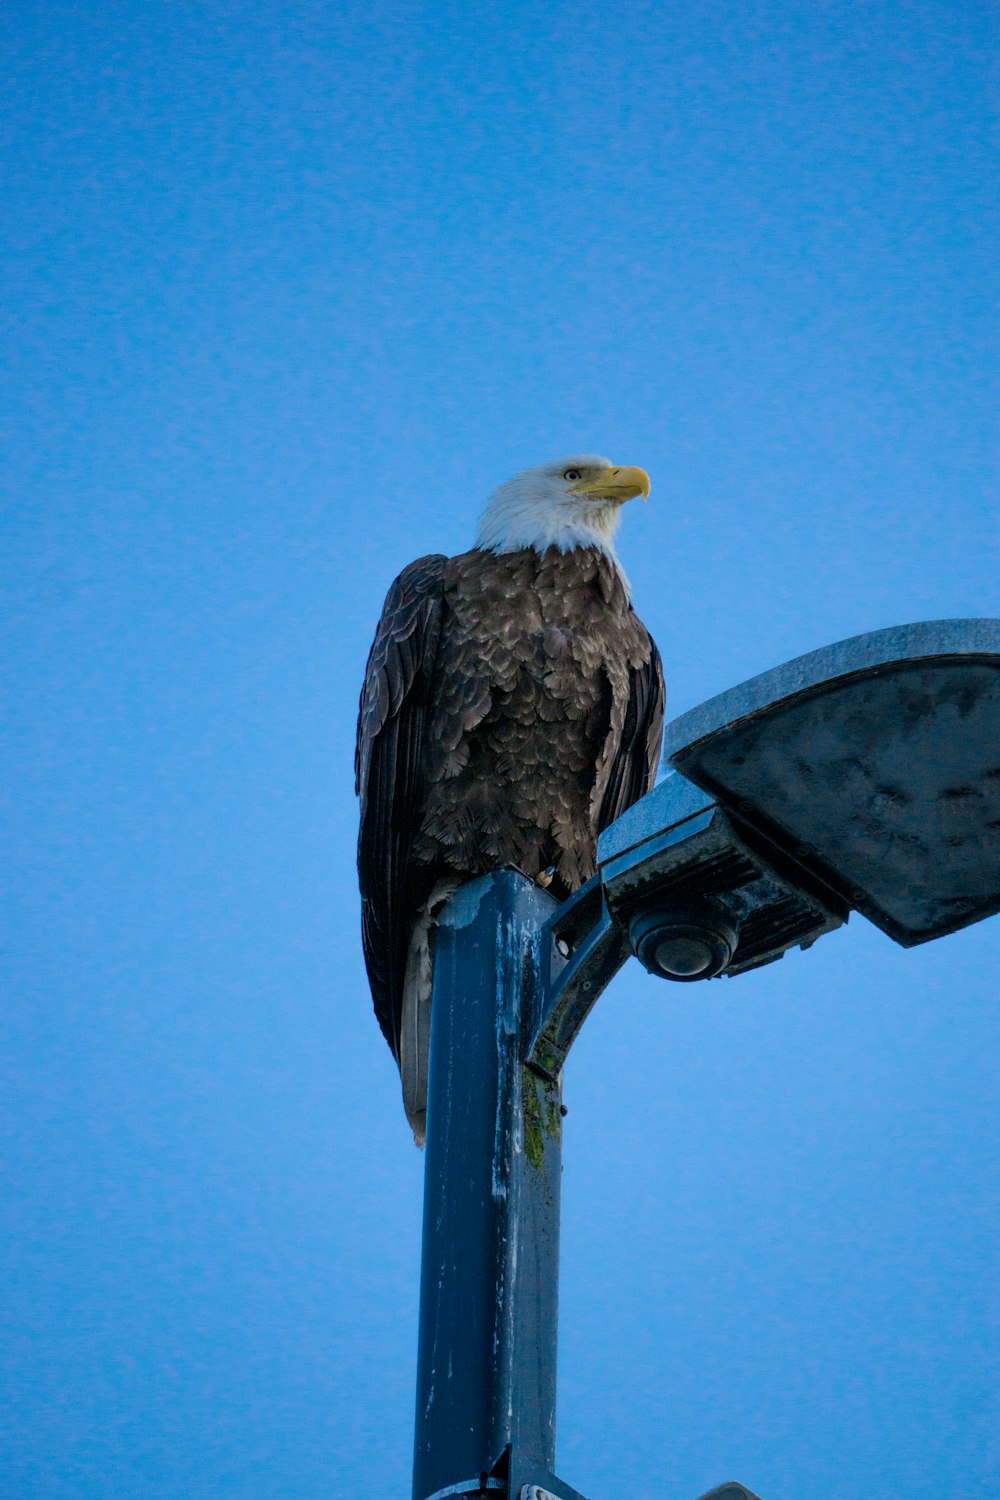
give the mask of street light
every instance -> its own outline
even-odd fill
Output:
[[[420,1500],[496,1495],[511,1500],[583,1500],[554,1473],[562,1066],[598,996],[632,953],[654,974],[678,983],[739,974],[813,943],[858,910],[904,947],[930,941],[1000,911],[1000,620],[925,622],[859,636],[797,659],[706,702],[667,727],[664,748],[671,773],[600,836],[597,875],[562,905],[514,870],[497,871],[461,887],[444,911],[437,935],[432,1012],[413,1497]],[[732,1482],[711,1493],[715,1500],[741,1500],[751,1492]]]

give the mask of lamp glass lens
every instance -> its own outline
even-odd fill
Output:
[[[707,942],[699,938],[686,936],[672,936],[661,942],[656,948],[656,965],[664,973],[686,977],[699,974],[711,965],[713,960],[713,950]]]

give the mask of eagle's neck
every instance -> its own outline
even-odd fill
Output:
[[[584,513],[578,503],[552,504],[540,509],[536,498],[518,493],[506,486],[495,494],[481,518],[475,544],[477,549],[500,555],[528,549],[541,553],[553,547],[564,553],[580,548],[597,549],[608,559],[621,579],[627,598],[631,601],[631,588],[614,545],[614,537],[620,524],[621,506],[611,500],[605,504],[591,502]]]

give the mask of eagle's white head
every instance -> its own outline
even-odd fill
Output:
[[[616,466],[604,457],[580,454],[525,470],[499,486],[492,494],[480,522],[475,546],[499,554],[530,548],[541,551],[554,546],[565,552],[578,547],[598,547],[622,570],[614,546],[623,503],[641,494],[646,499],[651,485],[645,470],[635,466]]]

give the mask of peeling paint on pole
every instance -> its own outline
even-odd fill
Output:
[[[492,1471],[508,1449],[529,1469],[524,1478],[551,1471],[554,1464],[561,1127],[560,1086],[523,1066],[526,1042],[537,1024],[541,1002],[538,938],[557,903],[514,871],[501,871],[464,886],[451,899],[438,925],[432,1006],[414,1475],[415,1500]]]

